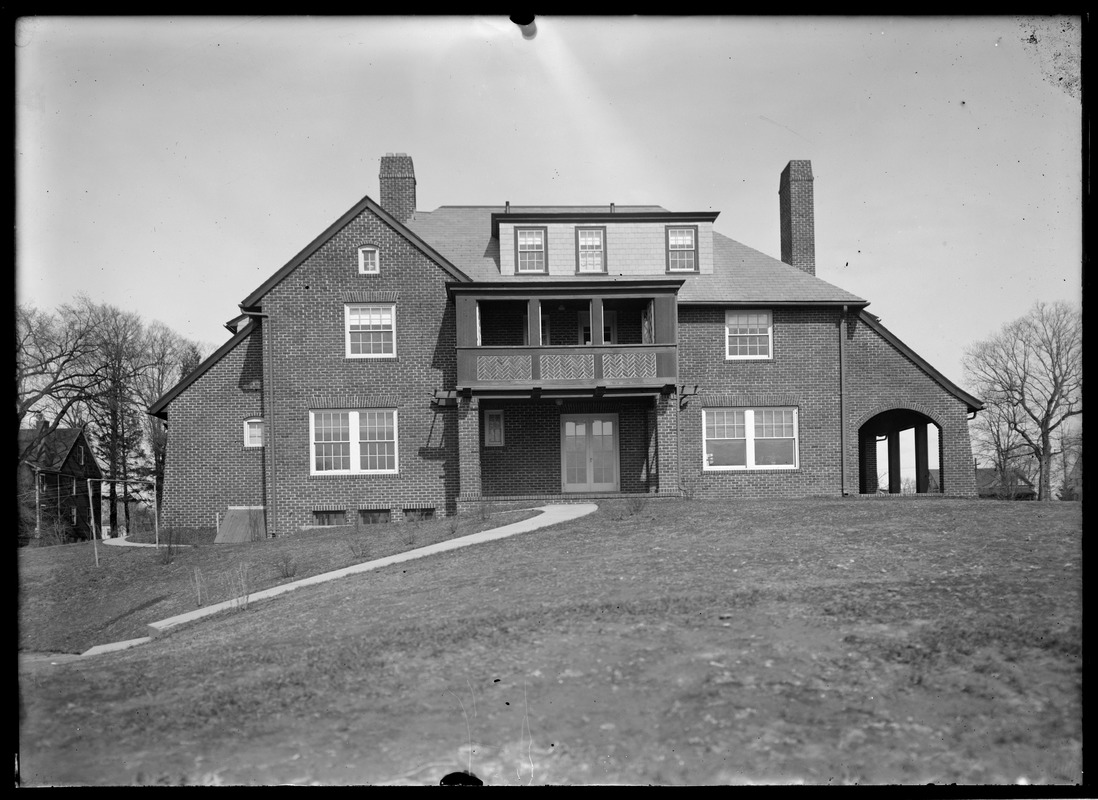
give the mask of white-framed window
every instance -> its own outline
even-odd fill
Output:
[[[697,245],[697,226],[691,226],[679,227],[670,226],[666,227],[667,246],[667,271],[672,272],[698,272]]]
[[[345,334],[346,356],[350,358],[395,358],[395,304],[345,304]]]
[[[343,410],[316,410],[310,412],[310,474],[394,474],[398,472],[397,409]]]
[[[71,521],[73,525],[77,524],[78,513],[75,504],[71,508]]]
[[[726,360],[771,359],[773,354],[772,342],[773,336],[772,315],[770,311],[751,311],[730,310],[726,312]]]
[[[379,262],[379,249],[375,246],[363,246],[358,248],[358,270],[359,274],[379,274],[380,269]]]
[[[245,448],[259,448],[264,446],[264,423],[262,418],[249,418],[244,421],[244,434],[243,439]]]
[[[795,469],[798,465],[798,412],[796,407],[774,407],[770,408],[739,408],[703,409],[703,469],[708,470]]]
[[[505,442],[504,439],[504,416],[502,410],[486,410],[484,413],[484,441],[485,447],[503,447]]]
[[[584,273],[603,273],[607,270],[605,247],[605,228],[576,228],[576,237],[577,272]]]
[[[80,466],[84,465],[85,453],[85,449],[81,444],[77,449],[77,459]]]
[[[77,479],[73,476],[71,486],[71,492],[72,496],[75,496],[77,492]]]
[[[547,273],[547,259],[546,250],[547,228],[515,228],[516,268],[517,273]]]

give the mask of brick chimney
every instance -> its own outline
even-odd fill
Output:
[[[379,178],[381,207],[399,221],[403,223],[411,219],[416,209],[416,181],[411,157],[403,153],[388,153],[381,159]]]
[[[789,162],[781,174],[779,191],[780,211],[781,260],[810,274],[815,275],[813,179],[810,160],[794,160]]]

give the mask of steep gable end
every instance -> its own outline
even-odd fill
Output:
[[[241,308],[250,309],[260,306],[263,298],[267,294],[360,214],[367,212],[374,214],[457,281],[467,282],[471,279],[408,228],[387,212],[378,204],[367,196],[350,209],[240,303]]]

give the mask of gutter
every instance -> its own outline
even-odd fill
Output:
[[[840,314],[839,325],[839,416],[840,424],[840,475],[841,495],[845,497],[848,493],[846,484],[847,466],[845,397],[845,342],[847,335],[847,323],[846,318],[848,311],[848,306],[844,305]]]
[[[242,316],[254,318],[259,325],[263,338],[263,352],[264,360],[263,377],[261,383],[261,395],[264,426],[263,432],[264,446],[263,463],[267,465],[265,478],[262,482],[266,521],[266,536],[274,538],[275,532],[277,493],[275,485],[275,467],[274,404],[273,399],[274,389],[273,355],[270,317],[264,312],[247,310],[241,306]]]

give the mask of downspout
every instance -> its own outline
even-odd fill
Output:
[[[266,535],[269,539],[275,537],[277,514],[277,492],[274,483],[276,471],[274,426],[273,379],[273,355],[270,318],[266,313],[248,311],[241,308],[242,314],[255,319],[262,333],[264,363],[261,384],[261,404],[263,415],[263,425],[264,447],[263,461],[269,464],[262,484],[264,509],[267,521],[266,528]]]
[[[847,334],[847,324],[846,319],[849,306],[843,305],[839,323],[839,408],[840,430],[840,472],[841,496],[847,496],[846,473],[847,458],[846,435],[845,390],[845,342]]]

